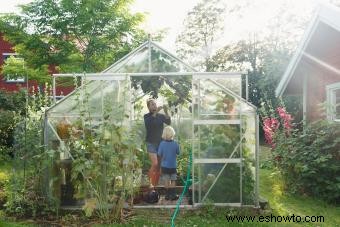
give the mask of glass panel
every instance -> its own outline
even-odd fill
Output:
[[[56,99],[59,100],[61,99],[65,96],[72,92],[75,88],[75,82],[74,78],[70,77],[56,77],[55,80],[56,86],[55,84],[56,90]],[[51,94],[52,96],[52,91]]]
[[[214,119],[217,120],[234,120],[240,118],[240,114],[253,114],[256,112],[255,108],[246,102],[242,101],[238,96],[220,86],[212,80],[208,79],[194,79],[193,84],[193,93],[194,115],[195,119],[210,120]],[[228,78],[226,79],[219,79],[219,81],[227,82]]]
[[[187,139],[192,139],[192,120],[188,118],[180,118],[178,119],[173,119],[173,121],[172,125],[174,128],[176,132],[176,136],[178,136],[178,138]]]
[[[244,115],[242,118],[242,124],[241,122],[242,128],[243,138],[241,148],[242,146],[242,156],[243,160],[242,167],[242,203],[246,205],[251,205],[255,204],[255,181],[256,177],[255,176],[256,158],[255,153],[256,155],[256,139],[255,141],[256,130],[255,126],[256,122],[255,120],[256,116],[254,115]]]
[[[177,76],[163,76],[131,76],[131,86],[134,88],[132,100],[135,106],[134,114],[134,118],[142,118],[144,114],[148,112],[148,110],[145,104],[148,98],[152,97],[156,97],[158,106],[167,104],[170,108],[170,112],[174,119],[183,118],[191,118],[191,112],[190,108],[191,104],[191,76],[185,76],[181,75]],[[178,105],[181,103],[183,105]]]
[[[335,117],[336,119],[340,119],[340,89],[337,89],[335,92]]]
[[[67,98],[63,99],[48,111],[50,113],[57,113],[66,114],[66,115],[70,113],[75,114],[79,114],[79,110],[76,108],[79,106],[80,98],[83,92],[81,88],[79,87],[78,89],[71,94]],[[86,92],[89,94],[94,94],[95,89],[99,90],[101,82],[102,81],[91,81],[86,84]]]
[[[160,49],[154,46],[152,46],[151,58],[152,66],[152,72],[189,72],[193,71],[182,63]]]
[[[194,71],[188,67],[180,61],[165,51],[157,47],[151,42],[151,67],[150,72],[189,72]],[[147,43],[146,45],[136,52],[129,56],[125,59],[120,62],[106,72],[113,73],[138,73],[149,72],[149,48]]]
[[[111,80],[109,81],[91,81],[86,84],[83,88],[79,88],[73,93],[65,99],[61,100],[62,101],[48,111],[49,113],[55,116],[59,114],[59,115],[63,115],[72,117],[74,115],[79,115],[82,110],[81,109],[82,103],[88,102],[89,105],[85,105],[90,111],[93,117],[101,116],[104,97],[109,97],[114,101],[117,97],[119,89],[119,81]]]
[[[228,93],[215,83],[208,79],[200,79],[194,81],[194,89],[193,93],[194,97],[194,109],[195,115],[200,119],[231,119],[238,118],[240,102],[239,102],[238,98],[233,95]]]
[[[48,152],[54,153],[53,157],[47,165],[48,169],[45,181],[47,181],[45,183],[46,189],[45,187],[46,192],[50,193],[58,198],[60,198],[61,188],[60,186],[61,182],[60,169],[58,163],[55,161],[60,159],[60,151],[59,149],[61,142],[58,138],[55,128],[51,127],[51,123],[50,125],[48,120],[46,123],[44,130],[45,140],[45,151]],[[47,178],[49,177],[55,180],[51,181]]]
[[[193,83],[194,127],[194,144],[193,149],[194,153],[194,178],[197,178],[194,187],[194,203],[206,202],[221,203],[239,203],[253,205],[255,200],[255,170],[256,162],[255,158],[256,144],[255,116],[256,110],[253,106],[244,101],[238,96],[241,92],[240,86],[241,78],[230,78],[212,74],[208,80],[205,75],[194,77]],[[221,163],[231,156],[235,160],[229,160],[235,163]]]
[[[58,147],[60,143],[60,139],[59,141],[56,131],[56,129],[50,123],[50,121],[47,121],[47,124],[45,126],[45,139],[48,139],[45,141],[46,143],[45,145],[47,150],[57,150]]]
[[[235,77],[231,78],[226,76],[226,78],[224,78],[214,77],[213,74],[211,80],[215,81],[218,85],[219,84],[235,93],[236,94],[240,96],[241,94],[241,76],[239,77]]]
[[[241,108],[240,110],[241,114],[252,115],[256,114],[256,108],[245,102],[241,102]]]
[[[199,151],[198,149],[199,154],[196,154],[196,157],[203,158],[239,158],[239,152],[240,130],[239,125],[195,125],[194,130],[194,137],[198,139],[199,143]]]
[[[123,61],[118,65],[112,69],[107,72],[127,73],[146,72],[150,71],[148,69],[148,48],[147,46],[145,47],[128,58],[124,61]]]
[[[195,165],[195,168],[198,173],[198,180],[199,184],[196,182],[194,193],[194,197],[195,203],[240,203],[240,164],[230,163],[225,164],[221,163],[206,163],[204,164],[199,164]]]

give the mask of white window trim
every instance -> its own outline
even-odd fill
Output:
[[[25,82],[25,78],[9,79],[5,76],[6,83],[23,83]],[[2,54],[3,58],[5,56],[18,56],[18,54],[16,53],[4,53]]]
[[[15,53],[4,53],[1,55],[6,56],[16,56],[19,54]]]
[[[340,82],[336,83],[334,83],[326,86],[327,98],[327,119],[333,121],[340,122],[340,118],[336,118],[335,111],[334,106],[335,108],[336,101],[335,92],[336,90],[340,90]]]

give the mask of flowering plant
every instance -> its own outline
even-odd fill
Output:
[[[281,126],[282,126],[286,136],[290,135],[290,133],[292,129],[292,123],[293,117],[288,113],[287,112],[284,107],[280,107],[276,108],[276,113],[278,114],[278,118],[277,116],[266,117],[268,116],[263,117],[263,128],[265,136],[265,141],[273,148],[275,148],[275,142],[274,140],[275,134]]]

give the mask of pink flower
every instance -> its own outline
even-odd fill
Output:
[[[288,113],[287,112],[284,107],[278,107],[276,110],[278,114],[278,117],[264,117],[263,120],[263,128],[265,136],[265,140],[272,148],[276,148],[275,147],[274,137],[281,125],[284,131],[286,136],[289,136],[290,132],[291,132],[292,126],[293,117]]]
[[[273,139],[274,135],[276,131],[279,127],[280,126],[280,122],[275,118],[265,118],[263,121],[263,129],[265,134],[265,138],[266,142],[272,146],[273,149],[275,146]]]
[[[280,117],[283,122],[283,125],[285,130],[287,134],[289,134],[292,128],[292,122],[293,118],[290,114],[289,115],[283,107],[279,107],[278,106],[277,111]]]

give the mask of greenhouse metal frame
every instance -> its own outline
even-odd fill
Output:
[[[192,205],[179,205],[183,207],[196,207],[207,203],[211,203],[217,206],[253,206],[258,207],[259,199],[258,187],[259,183],[259,120],[255,106],[242,97],[242,72],[197,72],[178,58],[151,41],[147,41],[139,47],[101,73],[67,74],[53,74],[53,95],[55,104],[45,112],[45,147],[51,147],[51,138],[59,140],[61,146],[65,146],[57,131],[55,122],[64,117],[76,118],[80,111],[75,111],[75,98],[83,92],[84,87],[91,86],[91,95],[98,95],[93,102],[97,105],[101,99],[101,108],[91,108],[98,116],[93,111],[93,117],[98,117],[98,125],[102,124],[100,119],[104,119],[104,100],[110,89],[124,90],[125,93],[119,94],[117,99],[124,97],[124,113],[119,113],[130,116],[125,126],[130,129],[139,116],[135,116],[134,110],[133,89],[131,83],[139,78],[146,78],[150,80],[162,77],[174,82],[176,78],[187,77],[191,82],[191,88],[190,92],[191,98],[191,111],[179,111],[176,116],[181,114],[174,123],[175,131],[185,131],[187,140],[191,145],[193,161],[191,168],[192,176]],[[67,77],[81,78],[81,86],[60,101],[56,102],[56,89],[57,79]],[[70,148],[53,148],[64,154],[60,157],[73,159]],[[172,208],[176,205],[134,205],[135,208],[154,208],[159,207]],[[165,63],[171,65],[175,62],[176,66],[167,71],[162,68]],[[161,53],[155,57],[155,51]],[[190,125],[185,129],[181,129],[185,125]],[[245,97],[249,94],[246,88]]]

